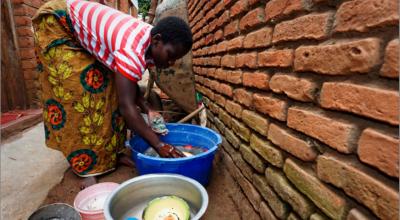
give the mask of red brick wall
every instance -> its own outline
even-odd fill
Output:
[[[32,108],[38,107],[40,104],[39,95],[40,86],[38,80],[37,62],[35,53],[34,44],[34,38],[31,18],[33,17],[37,10],[45,1],[39,0],[12,0],[13,5],[14,17],[20,53],[23,74],[25,81],[26,90],[27,94],[28,105]]]
[[[206,96],[205,101],[208,111],[209,126],[219,132],[225,137],[221,150],[224,160],[252,206],[255,218],[270,219],[373,219],[377,217],[383,219],[398,219],[398,166],[399,162],[398,137],[399,114],[398,73],[398,2],[394,0],[350,0],[346,1],[314,0],[188,0],[188,8],[190,25],[194,34],[193,61],[197,90]]]

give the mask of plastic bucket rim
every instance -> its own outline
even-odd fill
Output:
[[[113,189],[110,191],[106,191],[102,192],[104,193],[108,192],[110,194],[106,197],[108,198],[111,194],[120,184],[112,182],[100,182],[102,183],[97,183],[94,185],[88,187],[82,190],[75,196],[73,204],[75,210],[76,210],[80,213],[81,217],[83,215],[94,215],[103,214],[104,210],[104,208],[97,210],[85,210],[78,207],[76,199],[80,194],[82,192],[90,187],[95,186],[104,185],[108,185],[112,184],[112,185],[116,184],[114,189]],[[98,194],[102,194],[103,193],[98,193]],[[95,195],[97,195],[96,193]]]
[[[193,156],[180,158],[164,158],[148,156],[135,150],[134,150],[132,146],[130,146],[131,150],[137,155],[137,158],[155,161],[161,162],[159,161],[166,162],[181,162],[189,160],[202,159],[200,158],[206,157],[210,154],[215,153],[215,152],[218,148],[218,146],[215,146],[211,148],[207,151]]]
[[[166,123],[167,127],[170,126],[178,126],[193,127],[200,128],[206,130],[211,133],[214,134],[217,140],[216,143],[214,140],[210,140],[210,138],[206,138],[213,142],[215,142],[215,145],[207,150],[208,151],[193,156],[181,158],[163,158],[148,156],[134,149],[134,147],[130,144],[135,142],[135,139],[132,139],[132,141],[129,141],[129,148],[135,153],[137,158],[150,160],[154,161],[171,162],[182,162],[188,160],[193,160],[202,158],[207,156],[210,154],[214,153],[218,149],[218,145],[222,144],[222,140],[221,135],[209,128],[196,125],[189,124],[173,123]]]
[[[129,145],[132,149],[134,151],[138,153],[144,154],[134,149],[135,148],[134,145],[138,143],[136,142],[144,141],[143,139],[139,137],[138,139],[134,139],[134,140],[128,142]],[[213,140],[210,138],[203,138],[210,142],[211,142],[216,145],[210,148],[207,148],[207,151],[196,155],[197,156],[203,155],[202,154],[212,150],[216,150],[213,148],[218,147],[219,144],[221,144],[221,143],[217,143]],[[189,132],[180,132],[174,131],[169,133],[189,134],[191,133]]]
[[[222,143],[222,139],[220,134],[219,134],[215,131],[209,128],[200,126],[198,125],[189,124],[175,123],[166,123],[167,127],[170,126],[183,126],[181,125],[188,127],[194,127],[203,129],[209,131],[211,133],[215,134],[215,135],[217,138],[216,145],[218,145]]]
[[[200,126],[198,125],[187,124],[177,123],[166,123],[167,128],[170,127],[184,126],[187,127],[195,127],[196,129],[200,128],[209,132],[215,135],[216,139],[216,141],[212,140],[212,142],[215,142],[215,145],[218,145],[222,143],[222,139],[220,134],[213,130],[209,128]],[[136,138],[132,138],[129,142],[133,142],[135,139]],[[177,131],[173,131],[171,132],[175,132]],[[206,138],[209,139],[211,138]]]

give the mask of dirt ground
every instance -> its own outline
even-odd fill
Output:
[[[210,183],[208,187],[206,187],[209,197],[209,203],[207,211],[201,220],[218,220],[223,219],[238,220],[240,215],[237,210],[225,187],[232,187],[233,185],[226,181],[225,175],[230,175],[225,172],[223,172],[224,168],[219,169],[218,160],[218,156],[217,154],[215,161]],[[60,202],[72,205],[75,197],[80,190],[79,185],[80,178],[73,173],[71,169],[68,169],[65,174],[63,180],[50,191],[46,199],[42,205]],[[124,166],[119,166],[114,172],[100,177],[98,182],[112,182],[121,183],[138,175],[135,169]]]

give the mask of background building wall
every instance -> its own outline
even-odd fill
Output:
[[[37,66],[38,65],[35,53],[34,44],[34,39],[32,23],[32,19],[38,8],[46,1],[38,0],[12,0],[13,6],[14,17],[15,25],[19,48],[20,60],[24,80],[25,84],[27,101],[28,107],[33,108],[40,106],[39,95],[39,86]]]
[[[221,151],[230,173],[239,184],[253,207],[253,211],[263,219],[353,219],[398,219],[398,127],[399,123],[398,64],[398,2],[394,0],[353,0],[345,1],[335,0],[188,0],[189,21],[194,35],[193,56],[193,69],[195,73],[196,89],[204,95],[208,111],[208,125],[225,136]]]

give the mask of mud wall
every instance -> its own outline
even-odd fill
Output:
[[[246,199],[236,199],[238,209],[243,210],[242,219],[398,219],[398,127],[399,123],[398,64],[398,2],[394,0],[269,0],[188,0],[189,21],[194,35],[193,62],[197,90],[205,96],[208,113],[208,126],[218,131],[225,137],[221,150],[229,172],[240,186]]]
[[[193,112],[197,107],[197,103],[195,97],[194,76],[192,70],[192,54],[188,53],[181,59],[177,60],[174,66],[166,69],[158,69],[154,71],[154,79],[158,87],[165,93],[182,109],[187,112]],[[169,16],[177,16],[187,22],[188,20],[186,0],[164,0],[157,5],[153,26],[163,18]]]

